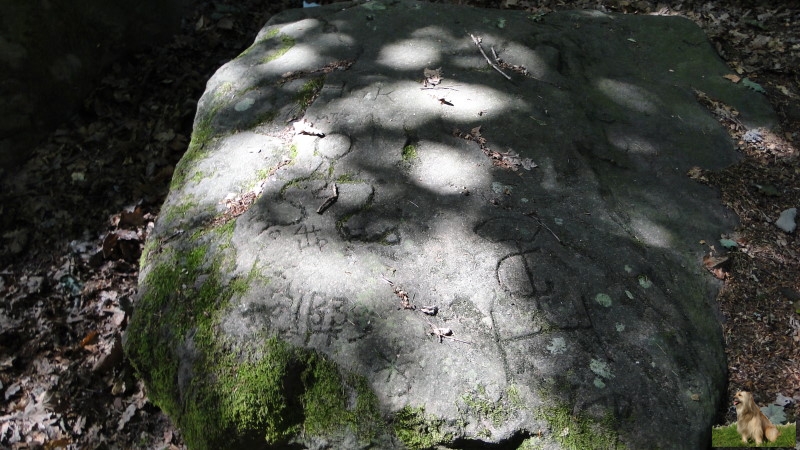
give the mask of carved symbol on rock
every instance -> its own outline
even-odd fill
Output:
[[[271,318],[271,325],[274,329],[291,336],[296,336],[303,340],[304,344],[320,348],[329,347],[331,343],[339,338],[348,320],[345,306],[346,298],[335,297],[331,298],[324,294],[312,290],[312,292],[296,294],[286,293],[282,311],[275,312]]]
[[[317,247],[321,252],[323,248],[329,242],[325,239],[318,236],[320,230],[316,229],[315,225],[312,225],[310,229],[305,224],[301,224],[296,230],[294,234],[298,237],[298,247],[301,251],[312,246]]]

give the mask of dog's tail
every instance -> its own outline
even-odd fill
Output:
[[[771,442],[775,442],[780,434],[779,431],[774,425],[770,424],[765,430],[765,437]]]

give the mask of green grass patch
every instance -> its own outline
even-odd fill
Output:
[[[712,447],[786,447],[793,448],[796,444],[796,424],[781,425],[777,425],[780,435],[774,443],[764,440],[760,446],[756,445],[751,438],[747,444],[742,442],[742,438],[737,431],[736,427],[736,423],[726,426],[712,427]]]

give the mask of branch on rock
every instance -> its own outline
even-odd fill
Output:
[[[525,214],[525,215],[532,218],[538,222],[540,226],[544,227],[545,229],[551,233],[551,234],[561,245],[565,245],[563,241],[540,219],[536,213],[532,211]]]
[[[335,181],[332,185],[332,195],[325,200],[322,204],[317,210],[317,214],[323,214],[325,210],[331,206],[331,205],[337,201],[338,197],[338,189]]]
[[[494,68],[498,72],[511,82],[512,78],[501,70],[499,66],[496,63],[492,62],[483,49],[481,45],[481,38],[475,36],[470,34],[473,42],[478,48],[480,52],[486,60],[488,64]]]

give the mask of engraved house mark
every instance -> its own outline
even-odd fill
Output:
[[[325,239],[318,236],[320,230],[316,229],[315,225],[311,225],[310,230],[306,224],[301,224],[295,231],[294,235],[298,237],[297,241],[299,250],[303,250],[312,246],[316,247],[321,251],[327,245],[328,241]]]

